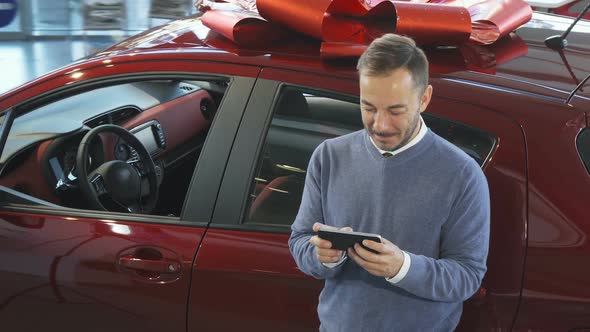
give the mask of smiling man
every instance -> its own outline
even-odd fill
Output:
[[[322,331],[453,331],[460,319],[463,301],[476,292],[485,273],[489,238],[489,193],[485,176],[475,161],[463,152],[428,129],[420,116],[431,100],[433,89],[428,83],[428,62],[424,54],[410,38],[389,34],[375,40],[360,58],[358,64],[362,119],[366,129],[325,141],[314,152],[309,164],[301,206],[293,226],[289,243],[291,251],[300,269],[309,275],[326,280],[320,296],[318,311]],[[381,243],[366,240],[345,252],[331,248],[332,244],[314,234],[322,227],[381,234]]]

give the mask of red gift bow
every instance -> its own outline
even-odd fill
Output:
[[[323,41],[322,55],[333,56],[340,54],[357,54],[362,45],[367,45],[375,38],[387,32],[392,32],[410,36],[423,45],[458,45],[468,42],[483,45],[494,43],[521,25],[529,21],[532,15],[531,7],[522,0],[429,0],[394,1],[384,0],[302,0],[295,1],[273,0],[257,0],[258,13],[250,11],[227,11],[209,10],[202,17],[203,24],[243,47],[256,46],[286,38],[289,29],[316,38]]]

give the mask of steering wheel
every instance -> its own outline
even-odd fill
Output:
[[[95,127],[84,136],[79,145],[76,157],[76,164],[79,186],[81,190],[93,209],[108,211],[98,198],[106,196],[132,213],[150,213],[154,208],[158,199],[159,186],[154,161],[142,143],[132,134],[123,127],[108,124]],[[102,164],[88,175],[88,168],[89,152],[90,144],[97,135],[106,132],[113,133],[132,147],[137,152],[138,158],[133,160],[126,161],[116,160],[109,161]],[[141,184],[147,178],[148,186]]]

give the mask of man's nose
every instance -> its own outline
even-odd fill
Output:
[[[382,133],[387,133],[391,131],[392,123],[391,125],[391,120],[387,112],[377,111],[374,118],[373,129],[374,131]]]

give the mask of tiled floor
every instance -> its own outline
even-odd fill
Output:
[[[166,6],[155,6],[156,10],[152,10],[153,0],[121,0],[115,1],[123,6],[120,28],[89,28],[89,18],[101,18],[105,13],[104,8],[99,8],[94,15],[88,15],[88,11],[84,10],[83,1],[59,0],[17,0],[21,8],[20,12],[9,26],[0,27],[0,94],[5,92],[43,74],[83,57],[101,50],[129,36],[166,22],[171,18],[169,10],[173,10],[175,17],[196,13],[192,0],[179,0],[175,1],[161,0]],[[12,34],[25,36],[27,30],[28,41],[9,41],[7,35]],[[114,3],[109,0],[106,3]]]
[[[101,50],[126,37],[107,37],[82,39],[78,38],[74,39],[71,38],[59,40],[55,39],[47,40],[17,41],[0,41],[0,93],[3,93],[30,80],[85,56]]]

